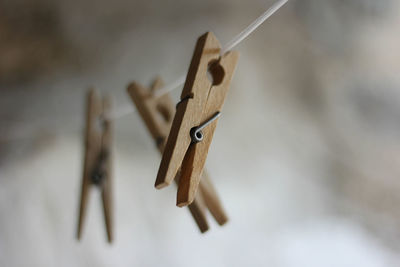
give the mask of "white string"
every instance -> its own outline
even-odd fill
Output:
[[[222,48],[221,53],[222,55],[226,52],[232,49],[241,42],[249,35],[255,30],[266,20],[271,16],[285,4],[289,1],[287,0],[280,0],[275,3],[266,11],[246,28],[236,36]]]
[[[285,4],[289,1],[287,0],[280,0],[276,2],[267,10],[247,27],[224,46],[221,50],[221,55],[233,48],[241,42],[254,31],[264,22]],[[186,78],[186,74],[181,76],[176,80],[160,89],[155,92],[155,96],[158,97],[166,94],[172,91],[181,86],[185,83]],[[134,112],[133,108],[129,113],[125,107],[124,111],[113,112],[109,117],[111,119],[116,119]]]
[[[241,32],[237,35],[222,48],[221,53],[222,54],[232,49],[241,42],[249,35],[255,30],[266,20],[285,4],[289,1],[287,0],[280,0],[275,3],[266,11],[260,16]],[[170,92],[184,84],[187,75],[183,75],[173,82],[156,91],[154,96],[161,96]]]
[[[133,105],[132,105],[123,106],[123,107],[119,109],[112,109],[110,113],[105,115],[106,118],[111,120],[115,120],[117,119],[133,113],[135,113],[136,109],[134,109]]]
[[[178,78],[178,79],[173,82],[169,84],[168,84],[160,89],[156,91],[155,91],[154,95],[157,97],[162,96],[168,93],[181,86],[185,83],[186,77],[186,75],[183,75]]]

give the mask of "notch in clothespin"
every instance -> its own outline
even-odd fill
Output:
[[[88,92],[87,99],[86,124],[85,135],[85,152],[81,194],[77,233],[77,238],[80,240],[82,233],[83,224],[86,214],[89,192],[92,185],[94,185],[100,189],[101,193],[104,216],[105,224],[107,235],[107,240],[111,243],[113,239],[112,222],[112,187],[111,157],[112,121],[108,118],[111,108],[111,101],[110,97],[100,98],[93,88]]]
[[[138,111],[154,140],[161,154],[165,147],[167,136],[170,130],[175,111],[175,107],[169,95],[156,96],[155,92],[162,87],[162,81],[160,78],[156,78],[149,89],[144,87],[139,84],[134,82],[129,85],[127,90]],[[206,172],[203,172],[203,177],[200,186],[200,191],[197,195],[192,203],[188,207],[201,232],[203,233],[207,231],[209,227],[205,213],[207,208],[219,224],[222,225],[226,223],[228,219],[216,192]],[[180,174],[178,170],[175,180],[178,185],[178,183]]]
[[[216,126],[237,62],[239,54],[235,51],[228,51],[224,55],[220,55],[220,44],[213,33],[208,32],[198,38],[181,96],[181,100],[177,105],[177,109],[168,138],[159,169],[155,185],[158,189],[162,188],[170,184],[175,177],[179,169],[181,169],[181,173],[177,195],[177,206],[184,206],[190,204],[194,200],[209,149]]]

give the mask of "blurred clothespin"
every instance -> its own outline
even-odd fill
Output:
[[[219,116],[235,69],[239,54],[235,51],[228,51],[224,55],[220,55],[220,44],[213,33],[209,32],[199,37],[195,48],[182,93],[180,102],[177,105],[177,109],[168,138],[159,169],[155,185],[158,188],[162,188],[170,184],[175,177],[180,168],[181,172],[177,196],[177,206],[183,206],[188,205],[194,200],[209,149]]]
[[[154,93],[162,86],[162,82],[160,78],[156,78],[149,90],[134,82],[128,86],[128,92],[136,106],[138,111],[152,136],[161,154],[164,150],[167,138],[175,112],[175,107],[171,99],[167,94],[157,97]],[[188,207],[201,232],[203,233],[207,231],[209,227],[205,214],[206,208],[209,210],[219,224],[222,225],[226,223],[228,219],[215,190],[206,172],[204,172],[202,181],[200,184],[200,192],[196,196],[193,202]],[[178,170],[175,180],[178,185],[179,177],[179,172]]]
[[[81,238],[84,218],[86,214],[89,193],[91,185],[96,185],[101,191],[102,202],[108,242],[112,242],[113,238],[112,223],[112,212],[111,163],[111,152],[112,124],[111,120],[107,117],[111,109],[111,99],[108,97],[100,98],[93,88],[88,92],[87,101],[85,140],[85,153],[80,204],[78,223],[77,236],[78,240]]]

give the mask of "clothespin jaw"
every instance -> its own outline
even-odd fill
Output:
[[[221,56],[220,53],[221,48],[220,44],[213,33],[209,32],[199,37],[194,52],[185,83],[168,138],[161,162],[156,181],[155,186],[159,189],[169,185],[175,177],[179,169],[181,169],[181,178],[179,184],[177,196],[177,206],[184,206],[190,204],[195,197],[208,152],[216,126],[238,59],[238,52],[230,51]],[[206,127],[199,130],[200,125],[206,125]]]
[[[165,146],[166,138],[169,132],[171,124],[175,111],[175,107],[168,94],[157,97],[153,94],[156,90],[162,87],[163,83],[161,79],[157,77],[149,89],[146,88],[135,82],[133,82],[129,85],[127,90],[139,113],[143,119],[159,150],[163,151]]]
[[[100,98],[93,88],[88,92],[87,101],[85,140],[85,151],[81,195],[78,223],[77,236],[78,240],[80,240],[82,233],[83,224],[86,214],[88,197],[91,185],[95,185],[99,187],[101,191],[102,202],[106,229],[108,242],[112,242],[113,238],[112,225],[112,171],[111,160],[112,122],[108,117],[111,107],[111,101],[109,97]]]
[[[150,133],[155,141],[161,154],[164,150],[167,138],[175,112],[175,107],[169,95],[156,96],[154,93],[164,84],[160,78],[156,78],[151,87],[148,89],[134,82],[129,85],[127,91],[135,105]],[[227,217],[218,196],[205,172],[204,173],[204,183],[202,192],[196,196],[194,200],[188,207],[201,232],[203,233],[207,231],[209,227],[205,213],[207,208],[208,208],[219,224],[222,225],[227,222]],[[178,170],[175,180],[178,185],[180,172]]]

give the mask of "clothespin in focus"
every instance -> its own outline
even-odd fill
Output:
[[[180,102],[177,105],[177,109],[168,138],[159,169],[155,185],[158,189],[162,188],[170,184],[180,169],[180,178],[177,195],[177,206],[184,206],[190,204],[194,200],[209,149],[216,126],[234,71],[238,58],[238,52],[234,51],[228,51],[224,55],[220,55],[220,44],[213,33],[209,32],[199,37],[195,48],[182,93]]]
[[[112,223],[112,212],[111,163],[111,152],[112,124],[111,120],[107,117],[111,109],[111,99],[108,97],[100,98],[93,88],[88,92],[87,101],[85,140],[85,153],[80,204],[79,213],[77,235],[79,241],[82,234],[83,222],[85,218],[90,187],[94,185],[100,189],[101,193],[103,209],[108,242],[112,242],[113,238]]]
[[[175,107],[169,95],[156,96],[154,93],[162,86],[162,82],[160,78],[156,78],[149,90],[134,82],[128,86],[128,92],[136,106],[138,111],[152,136],[161,154],[163,152],[165,147],[167,136],[170,130],[173,117],[175,113]],[[209,210],[219,224],[222,225],[226,223],[228,219],[216,192],[206,172],[203,172],[202,182],[200,184],[200,192],[195,197],[193,202],[188,207],[201,232],[203,233],[207,231],[209,227],[205,214],[206,208]],[[175,180],[178,185],[178,183],[180,174],[178,170]]]

